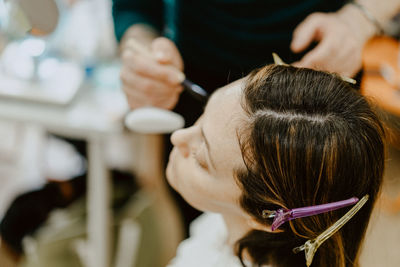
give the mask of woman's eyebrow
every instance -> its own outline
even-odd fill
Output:
[[[214,162],[212,159],[210,151],[211,151],[211,148],[207,138],[206,138],[203,128],[204,127],[200,127],[202,138],[203,136],[207,149],[208,157],[209,157],[212,167],[216,170]]]

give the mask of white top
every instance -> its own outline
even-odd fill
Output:
[[[225,223],[222,216],[220,214],[212,213],[204,213],[195,220],[192,223],[190,227],[190,237],[182,242],[181,243],[178,248],[176,257],[173,259],[167,267],[222,267],[226,266],[233,267],[242,267],[239,258],[234,253],[231,247],[227,245],[227,231]],[[246,266],[251,266],[251,264],[246,263]]]

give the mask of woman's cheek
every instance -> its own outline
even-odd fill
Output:
[[[175,148],[171,151],[170,155],[169,160],[167,167],[166,172],[167,179],[169,183],[178,193],[183,185],[189,181],[186,181],[186,180],[188,176],[192,176],[190,174],[193,170],[192,165],[189,158],[186,158],[181,155],[177,148]]]
[[[168,183],[175,189],[176,179],[176,163],[177,157],[176,152],[177,152],[175,147],[171,152],[169,157],[169,161],[166,170],[166,175]]]

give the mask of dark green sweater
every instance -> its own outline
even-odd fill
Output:
[[[116,37],[119,41],[127,28],[136,23],[146,23],[157,29],[165,35],[175,41],[184,59],[186,72],[197,71],[205,75],[220,76],[226,80],[229,74],[231,80],[236,79],[256,67],[264,65],[272,61],[271,52],[277,52],[285,61],[290,62],[299,58],[290,52],[289,46],[294,28],[308,15],[317,11],[325,12],[336,11],[344,4],[345,0],[190,0],[113,0],[113,13]]]

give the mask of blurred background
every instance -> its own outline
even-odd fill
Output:
[[[162,148],[161,137],[135,134],[125,129],[123,119],[129,109],[120,85],[118,51],[113,29],[111,14],[111,0],[60,0],[56,2],[59,15],[58,20],[49,34],[27,34],[19,29],[25,25],[24,14],[10,1],[0,1],[0,218],[0,266],[98,266],[164,266],[174,256],[176,246],[182,238],[182,228],[177,211],[166,190],[162,167]],[[51,9],[45,0],[43,6],[29,8],[46,9],[40,14],[51,17]]]
[[[182,220],[170,195],[164,180],[162,141],[161,136],[136,134],[125,129],[123,119],[129,109],[120,85],[118,47],[114,36],[111,13],[111,0],[57,0],[59,19],[51,34],[40,36],[27,35],[16,30],[15,20],[20,14],[6,1],[0,1],[0,235],[0,267],[51,267],[105,267],[164,266],[175,254],[176,247],[183,238]],[[400,196],[400,149],[398,120],[400,116],[400,79],[399,18],[395,18],[387,33],[392,37],[381,37],[370,42],[365,50],[365,65],[361,91],[376,102],[391,129],[391,134],[383,193],[374,213],[361,257],[361,266],[400,266]]]

